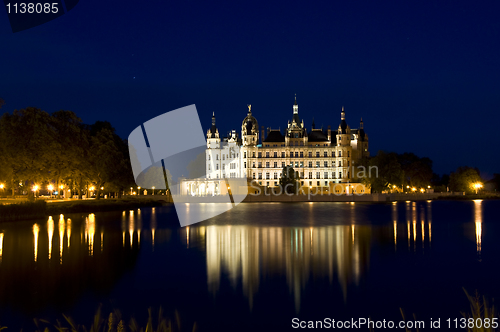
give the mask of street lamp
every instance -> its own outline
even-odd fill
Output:
[[[152,188],[153,192],[153,196],[155,193],[155,186],[153,186]]]
[[[133,187],[130,188],[131,192],[131,196],[133,193]]]
[[[0,184],[0,189],[2,189],[2,195],[4,192],[4,184]]]
[[[54,188],[52,184],[51,183],[48,187],[48,189],[50,192],[50,196],[52,199],[53,191]]]
[[[476,183],[475,182],[474,187],[476,191],[476,195],[478,192],[478,190],[482,188],[484,186],[480,183]]]

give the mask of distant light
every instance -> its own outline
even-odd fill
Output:
[[[0,184],[0,189],[3,189],[4,188],[4,184]]]
[[[53,191],[54,188],[53,185],[49,185],[48,187],[49,191]]]

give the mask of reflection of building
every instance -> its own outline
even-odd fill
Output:
[[[281,130],[268,128],[266,132],[262,126],[260,133],[257,119],[252,114],[251,105],[248,106],[248,112],[241,125],[241,136],[233,129],[226,138],[221,138],[216,123],[215,114],[212,118],[212,124],[207,133],[206,168],[206,178],[198,181],[184,180],[183,191],[196,196],[225,194],[219,191],[224,185],[222,178],[244,178],[255,181],[262,186],[273,187],[278,186],[283,167],[290,164],[299,175],[304,188],[321,188],[337,194],[342,193],[366,193],[366,188],[361,184],[357,184],[358,166],[361,158],[369,156],[368,145],[368,136],[364,131],[362,119],[359,129],[352,129],[346,122],[344,109],[342,108],[340,123],[337,130],[317,128],[313,122],[310,131],[305,128],[304,121],[299,118],[297,101],[295,100],[292,117],[283,134]]]
[[[299,310],[301,293],[310,278],[328,277],[331,282],[337,278],[345,297],[349,283],[358,283],[362,272],[367,268],[369,259],[370,233],[368,226],[346,226],[313,227],[309,228],[231,226],[206,226],[207,278],[209,289],[215,293],[219,288],[221,275],[227,274],[231,283],[235,288],[241,278],[244,293],[248,297],[251,307],[254,294],[258,291],[260,276],[285,274],[290,292],[294,294],[297,311]]]

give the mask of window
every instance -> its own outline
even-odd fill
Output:
[[[278,177],[277,171],[276,173],[275,171],[273,175],[274,179],[277,179]]]
[[[336,177],[335,172],[332,172],[332,178],[335,179]]]
[[[222,176],[224,178],[226,178],[226,176],[224,172]]]
[[[222,170],[225,170],[225,164],[222,164]]]
[[[340,160],[338,166],[341,167],[341,162]]]
[[[330,156],[335,157],[335,151],[332,151],[332,155]]]
[[[328,186],[328,181],[325,181],[325,186]]]
[[[258,173],[258,179],[262,179],[262,173]]]
[[[274,168],[275,168],[279,167],[277,166],[277,162],[274,162]]]
[[[216,170],[219,170],[219,164],[216,164]]]
[[[258,162],[258,168],[262,168],[262,162]]]
[[[324,151],[324,157],[327,157],[328,155],[327,151]]]
[[[320,152],[318,151],[316,151],[316,157],[320,157]]]
[[[282,158],[285,158],[285,152],[282,152],[281,155]]]
[[[309,185],[311,186],[312,185],[312,181],[309,181]]]
[[[320,167],[320,163],[318,160],[316,163],[316,167],[319,168]]]
[[[350,164],[350,161],[347,161],[347,165],[349,168]]]
[[[301,160],[300,165],[300,167],[304,167],[304,164]]]
[[[217,180],[219,178],[219,174],[217,174]]]
[[[274,181],[274,186],[277,186],[277,181]]]
[[[208,166],[208,170],[212,169],[211,168],[210,163]]]
[[[312,168],[313,167],[312,162],[313,161],[309,161],[309,167]]]
[[[295,158],[298,158],[299,157],[299,153],[297,152],[295,152]]]
[[[285,162],[282,162],[281,165],[282,168],[286,167],[285,166]]]
[[[341,151],[338,152],[338,157],[341,157],[342,155]]]
[[[320,172],[316,172],[316,179],[320,179]]]
[[[208,156],[208,160],[211,160],[211,156],[209,154]]]
[[[270,154],[269,156],[269,152],[266,152],[266,158],[269,158]]]
[[[317,181],[317,186],[320,186],[320,181]]]
[[[270,174],[268,171],[266,174],[266,179],[270,179]]]
[[[328,179],[328,172],[324,172],[324,178],[327,179]]]
[[[303,158],[303,155],[304,157],[302,150],[300,153],[300,157]]]
[[[262,156],[262,152],[258,152],[258,158],[261,158]]]
[[[304,178],[304,172],[301,172],[300,174],[300,178]]]
[[[255,158],[255,152],[252,152],[252,158]]]
[[[268,162],[266,162],[266,168],[269,168],[270,167],[270,163]]]
[[[277,158],[277,152],[274,152],[274,158]]]
[[[350,157],[350,151],[347,151],[347,157]]]
[[[336,166],[336,162],[334,161],[332,161],[332,167],[335,167]]]
[[[328,167],[328,162],[326,161],[324,161],[324,167]]]
[[[244,162],[244,168],[247,168],[247,162]]]
[[[253,179],[256,179],[256,175],[254,171],[253,175]]]
[[[252,168],[255,168],[255,162],[252,162]]]
[[[294,167],[298,168],[299,167],[299,163],[297,162],[296,161]]]
[[[339,172],[339,179],[343,178],[342,177],[342,172]]]
[[[308,178],[311,179],[312,179],[312,172],[308,172]]]
[[[222,160],[225,160],[225,155],[223,153],[222,158]]]
[[[309,158],[312,158],[312,152],[309,152],[308,155]]]
[[[244,158],[247,158],[247,152],[244,152]]]
[[[290,152],[290,158],[293,158],[294,157],[293,152]]]
[[[219,160],[218,155],[216,155],[216,160]]]

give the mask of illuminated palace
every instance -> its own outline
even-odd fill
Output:
[[[216,124],[215,113],[212,118],[212,125],[207,134],[206,167],[207,181],[228,178],[245,178],[256,181],[260,186],[274,187],[278,186],[283,167],[290,165],[299,173],[301,185],[308,188],[317,187],[337,193],[350,193],[355,192],[364,193],[366,189],[362,184],[356,184],[354,168],[362,157],[369,157],[368,144],[368,136],[364,131],[362,118],[359,129],[352,129],[346,122],[344,109],[342,108],[340,122],[337,130],[316,128],[313,120],[311,130],[307,131],[304,125],[304,121],[299,118],[299,107],[295,98],[292,119],[288,123],[284,133],[280,130],[261,127],[260,133],[257,119],[253,115],[249,104],[247,116],[243,119],[241,127],[241,136],[233,129],[226,138],[221,138]]]

